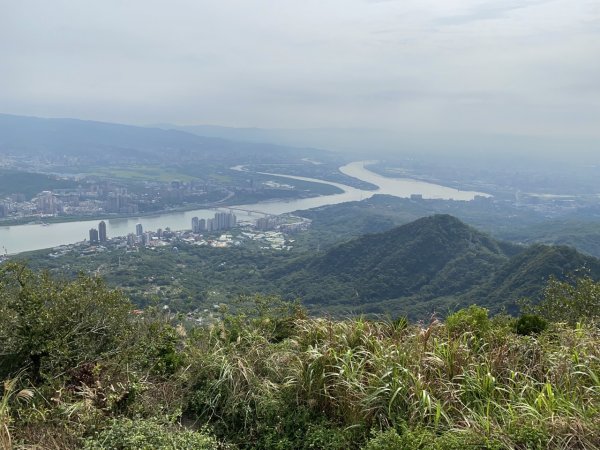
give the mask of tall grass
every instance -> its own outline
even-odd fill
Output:
[[[357,319],[339,321],[299,317],[294,322],[287,340],[275,343],[271,341],[268,327],[249,327],[244,331],[236,330],[236,340],[226,339],[227,330],[211,331],[190,349],[198,365],[194,370],[195,410],[201,418],[226,426],[229,436],[239,433],[251,438],[266,423],[274,421],[275,411],[307,411],[308,421],[324,421],[331,427],[354,431],[354,446],[372,430],[426,430],[435,436],[466,431],[473,432],[503,448],[541,448],[596,448],[600,443],[600,336],[595,327],[570,328],[557,323],[540,336],[519,336],[506,327],[494,326],[482,333],[477,330],[451,331],[445,324],[434,321],[428,326],[398,327],[392,322]],[[273,426],[283,426],[283,418]]]
[[[13,419],[11,413],[12,406],[16,402],[28,402],[34,397],[34,392],[30,389],[17,389],[21,378],[18,376],[5,381],[3,385],[0,400],[0,448],[3,450],[8,450],[12,449],[12,442],[11,431]]]

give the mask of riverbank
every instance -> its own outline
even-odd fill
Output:
[[[31,216],[14,219],[0,220],[0,227],[5,227],[27,225],[40,225],[64,223],[85,221],[114,220],[156,216],[173,213],[193,211],[200,209],[216,210],[222,208],[232,208],[250,202],[272,202],[300,200],[310,198],[319,198],[322,194],[309,197],[301,195],[296,195],[288,197],[281,196],[275,197],[260,198],[260,196],[252,196],[246,195],[244,198],[234,197],[229,198],[225,201],[212,202],[207,204],[196,204],[190,203],[176,207],[163,209],[155,211],[141,212],[130,214],[121,214],[107,213],[79,216]],[[344,192],[340,188],[339,193]]]
[[[366,169],[362,160],[339,168],[341,172],[380,186],[377,191],[367,191],[323,180],[279,174],[269,174],[303,182],[317,182],[336,189],[334,194],[305,198],[282,199],[275,201],[255,201],[242,204],[230,202],[209,207],[199,207],[191,205],[161,213],[141,214],[123,217],[109,217],[105,215],[94,218],[87,217],[80,221],[76,220],[33,225],[0,226],[0,249],[5,253],[14,254],[75,243],[88,237],[90,228],[96,228],[100,219],[106,221],[108,237],[123,236],[136,231],[136,224],[141,223],[144,230],[170,229],[175,230],[190,229],[192,216],[202,219],[214,218],[215,208],[231,208],[236,212],[239,220],[252,220],[265,215],[276,215],[341,203],[364,200],[376,194],[385,194],[406,198],[417,195],[427,198],[468,201],[481,194],[476,192],[460,191],[443,186],[407,179],[389,180]]]

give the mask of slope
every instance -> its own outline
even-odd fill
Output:
[[[436,215],[417,220],[382,233],[367,235],[333,247],[320,256],[301,258],[282,268],[272,270],[265,275],[288,296],[301,298],[318,309],[347,309],[355,312],[376,310],[402,312],[414,316],[415,311],[423,312],[423,304],[430,310],[442,310],[469,303],[486,304],[496,311],[505,306],[514,310],[516,300],[524,296],[537,297],[550,276],[564,277],[585,266],[595,278],[600,277],[600,260],[582,254],[571,248],[547,246],[522,247],[497,241],[449,215]]]
[[[268,161],[277,160],[279,156],[288,156],[307,157],[324,153],[316,150],[286,147],[278,145],[236,142],[218,138],[200,136],[182,131],[161,129],[73,119],[50,119],[0,114],[0,152],[41,156],[53,155],[77,157],[83,156],[108,159],[116,159],[149,157],[170,160],[174,157],[184,158],[193,157],[211,160],[234,159],[238,165],[249,157],[261,159],[268,156]]]

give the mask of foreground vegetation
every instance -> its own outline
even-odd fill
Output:
[[[428,323],[409,324],[404,318],[373,320],[358,318],[335,320],[308,317],[299,306],[268,297],[246,298],[235,315],[224,313],[224,320],[209,327],[196,327],[167,313],[149,308],[140,314],[120,292],[108,289],[100,279],[81,277],[72,281],[57,280],[14,263],[0,267],[0,376],[5,380],[0,399],[0,447],[48,449],[215,449],[219,448],[262,449],[537,449],[598,448],[600,444],[600,331],[594,323],[600,315],[600,285],[585,277],[572,285],[552,279],[546,289],[543,302],[518,319],[505,316],[488,317],[487,309],[473,306],[450,315],[443,323],[434,318]]]

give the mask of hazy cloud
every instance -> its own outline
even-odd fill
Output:
[[[600,137],[600,9],[597,1],[543,0],[302,0],[173,0],[83,1],[63,0],[0,0],[0,108],[2,112],[49,116],[65,116],[134,123],[172,122],[176,123],[298,128],[307,127],[374,127],[402,131],[469,131],[544,135]]]
[[[500,2],[493,2],[487,1],[465,8],[466,12],[461,13],[454,15],[451,14],[437,19],[437,23],[444,24],[464,24],[484,20],[490,20],[506,18],[512,12],[538,5],[542,5],[549,2],[549,0],[538,0],[534,1],[518,0],[505,0]]]

